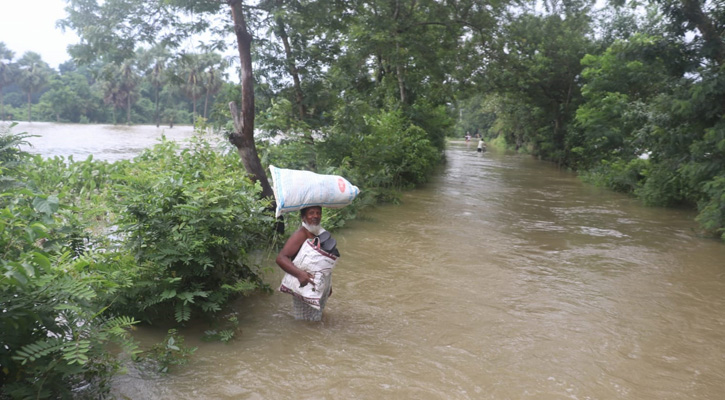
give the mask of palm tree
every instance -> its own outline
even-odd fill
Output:
[[[119,76],[120,90],[121,90],[126,109],[126,123],[130,125],[131,121],[130,117],[131,111],[131,104],[135,101],[136,91],[139,81],[139,76],[136,71],[134,60],[125,60],[119,67]]]
[[[5,113],[4,112],[4,98],[2,90],[7,85],[12,82],[12,76],[11,72],[12,60],[14,57],[14,52],[7,48],[4,42],[0,42],[0,120],[4,120]]]
[[[104,104],[111,106],[113,124],[117,125],[117,109],[122,107],[124,103],[124,100],[120,86],[120,81],[117,72],[117,65],[109,63],[103,66],[103,67],[99,74],[97,84],[103,95],[103,100]]]
[[[204,72],[204,85],[206,89],[203,118],[204,116],[205,120],[208,116],[208,104],[211,96],[215,95],[220,89],[222,85],[222,74],[223,64],[219,57],[212,57],[216,59],[209,59],[210,64]]]
[[[142,49],[138,51],[136,56],[138,69],[143,71],[144,77],[153,88],[154,104],[155,108],[154,115],[154,121],[157,127],[160,125],[160,96],[162,89],[167,82],[167,64],[170,57],[169,51],[162,45],[152,47],[148,50]]]
[[[203,68],[201,58],[198,54],[187,54],[182,56],[181,63],[183,84],[182,82],[181,87],[183,91],[192,102],[194,120],[196,119],[197,113],[197,102],[204,90],[203,81]]]
[[[159,56],[155,61],[152,67],[150,78],[151,83],[154,88],[154,95],[155,109],[154,118],[158,128],[160,124],[159,107],[159,95],[161,88],[165,83],[164,72],[166,67],[165,63],[167,62]]]
[[[44,62],[39,54],[34,52],[27,52],[18,60],[19,72],[19,85],[23,91],[27,94],[28,110],[28,122],[32,122],[31,113],[32,95],[38,92],[46,86],[48,82],[51,70],[47,63]]]

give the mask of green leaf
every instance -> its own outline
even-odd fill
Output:
[[[49,258],[43,254],[39,252],[33,252],[33,254],[32,258],[34,262],[42,268],[46,270],[50,268],[51,267],[51,263]]]
[[[33,201],[33,206],[37,212],[43,213],[47,215],[51,215],[57,211],[59,206],[59,202],[57,197],[51,195],[46,198],[40,197],[36,197]]]

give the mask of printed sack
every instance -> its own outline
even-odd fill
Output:
[[[316,309],[320,310],[320,302],[324,295],[330,290],[331,284],[331,273],[337,261],[337,257],[321,249],[319,243],[319,238],[305,240],[293,262],[294,265],[303,270],[312,273],[314,277],[312,282],[300,288],[298,278],[286,273],[279,288],[280,292],[291,294]]]
[[[337,175],[324,175],[308,171],[277,168],[270,165],[272,185],[276,202],[276,218],[285,213],[296,211],[309,206],[319,206],[331,208],[341,208],[350,204],[359,193],[359,189],[344,178]]]

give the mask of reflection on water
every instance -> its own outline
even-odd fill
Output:
[[[725,245],[696,235],[692,212],[644,207],[628,197],[582,184],[574,175],[526,157],[492,152],[477,154],[474,147],[453,144],[447,152],[448,162],[428,186],[405,194],[401,205],[379,207],[335,234],[342,256],[334,274],[334,291],[321,324],[293,320],[290,297],[278,292],[241,299],[234,305],[243,330],[238,339],[229,344],[199,342],[208,326],[200,323],[184,329],[187,344],[200,346],[191,362],[167,376],[153,377],[133,369],[114,380],[114,396],[133,399],[624,399],[721,399],[725,388]],[[147,345],[164,337],[163,328],[140,328],[136,336]],[[270,256],[268,281],[274,286],[282,279]],[[128,132],[115,148],[135,147]]]

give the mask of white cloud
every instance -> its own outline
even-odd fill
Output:
[[[66,17],[64,9],[66,4],[64,0],[23,1],[13,0],[0,0],[0,42],[4,42],[7,48],[15,52],[15,60],[29,50],[40,54],[45,62],[55,69],[60,64],[71,59],[67,52],[67,46],[80,42],[76,34],[71,31],[62,32],[61,28],[56,28],[56,22]]]

